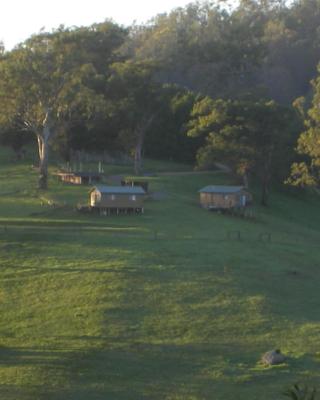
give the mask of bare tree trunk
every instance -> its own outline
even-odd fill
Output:
[[[140,175],[142,167],[142,143],[140,140],[135,147],[134,160],[134,169],[135,175]]]
[[[49,149],[49,140],[51,136],[51,131],[49,118],[50,118],[48,110],[45,118],[43,130],[40,134],[37,134],[38,145],[39,157],[39,176],[38,185],[39,189],[46,190],[48,187],[48,171]]]
[[[264,206],[268,206],[269,192],[269,187],[271,179],[270,173],[268,167],[265,168],[264,174],[262,178],[261,204]]]
[[[42,136],[38,136],[38,140],[39,162],[39,176],[38,185],[39,189],[46,190],[48,187],[48,155],[49,149],[48,142],[44,140]]]
[[[134,151],[134,171],[136,175],[140,175],[141,174],[142,166],[142,152],[144,141],[145,135],[147,131],[152,123],[155,117],[154,115],[153,115],[148,118],[144,118],[141,122],[141,123],[136,129],[135,135],[136,137],[136,143]]]
[[[247,189],[249,188],[249,184],[248,175],[247,171],[245,171],[242,177],[243,182],[243,186]]]
[[[262,188],[261,199],[261,203],[264,207],[268,205],[269,193],[269,188],[272,176],[271,173],[272,158],[273,152],[273,147],[271,147],[264,162],[262,180]]]

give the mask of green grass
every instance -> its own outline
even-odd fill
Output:
[[[5,151],[0,154],[0,398],[7,400],[41,400],[48,399],[93,400],[112,399],[219,400],[278,399],[282,391],[296,381],[310,382],[316,385],[320,377],[319,263],[320,222],[319,199],[311,196],[290,196],[284,193],[273,193],[270,208],[255,207],[255,221],[206,212],[198,207],[197,189],[208,184],[233,182],[227,176],[217,173],[191,176],[156,176],[148,178],[151,190],[164,192],[168,196],[162,201],[148,200],[145,215],[102,218],[77,214],[74,210],[75,203],[88,201],[88,187],[67,186],[51,178],[49,192],[41,193],[36,190],[36,172],[26,163],[13,164]],[[266,368],[258,363],[263,352],[278,347],[290,358],[283,366]],[[46,204],[49,199],[59,205],[55,209]],[[170,169],[177,171],[182,168],[171,164]],[[261,235],[271,233],[271,241]]]

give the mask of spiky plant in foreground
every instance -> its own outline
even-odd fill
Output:
[[[306,385],[294,384],[291,388],[284,392],[284,396],[288,397],[293,400],[316,400],[316,393],[317,393],[315,388],[311,388]]]

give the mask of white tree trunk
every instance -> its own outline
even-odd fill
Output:
[[[153,121],[155,116],[153,115],[151,116],[143,119],[136,129],[136,134],[135,132],[136,139],[136,143],[134,151],[134,170],[136,175],[140,175],[141,174],[142,166],[142,152],[145,136],[147,131],[151,125]]]
[[[141,171],[142,163],[142,143],[140,142],[136,145],[135,149],[134,160],[134,167],[135,175],[140,175]]]
[[[52,132],[50,127],[49,118],[49,111],[48,111],[44,120],[42,133],[37,134],[38,145],[39,157],[39,178],[38,185],[39,189],[47,189],[48,185],[48,171],[49,149],[49,141]]]

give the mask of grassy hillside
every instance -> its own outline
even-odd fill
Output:
[[[302,196],[297,198],[274,192],[270,209],[255,207],[256,219],[250,220],[210,213],[198,207],[197,190],[207,184],[232,182],[227,176],[218,173],[178,176],[155,176],[148,178],[151,190],[161,193],[163,200],[148,200],[145,215],[102,218],[77,214],[74,210],[75,203],[87,201],[88,188],[63,185],[52,178],[47,194],[36,191],[36,173],[28,163],[12,164],[6,152],[1,152],[0,160],[0,398],[8,400],[42,400],[46,399],[95,400],[109,399],[122,400],[160,399],[173,400],[220,400],[277,399],[284,388],[297,381],[317,383],[320,377],[320,297],[318,293],[320,282],[320,199]],[[259,364],[261,354],[273,348],[279,348],[290,357],[285,365],[267,368]],[[124,168],[117,167],[117,172],[130,173]],[[49,206],[48,202],[54,202],[58,207]]]

